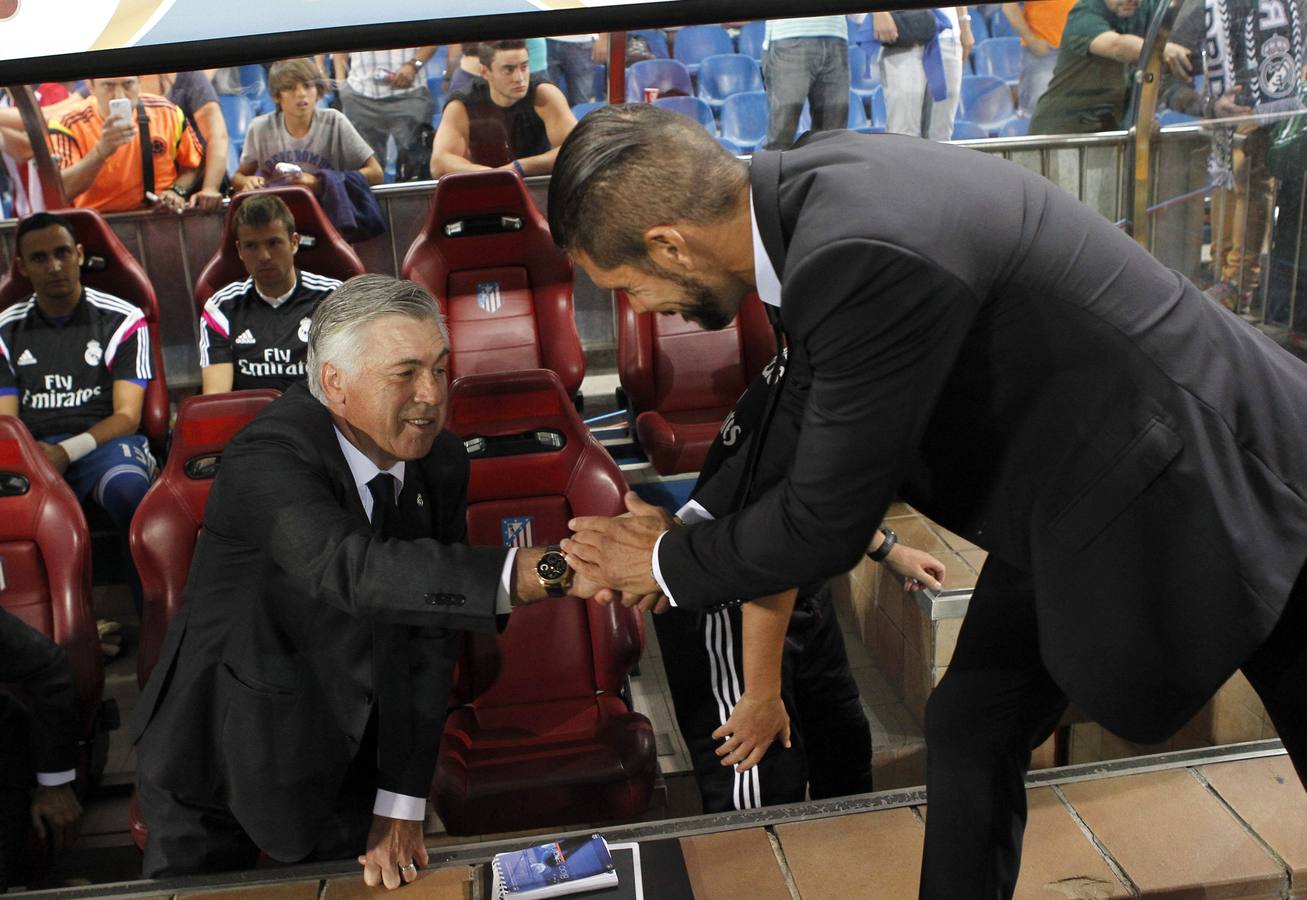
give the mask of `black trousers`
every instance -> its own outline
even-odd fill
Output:
[[[920,896],[926,900],[1011,897],[1017,880],[1027,811],[1024,781],[1032,751],[1051,734],[1069,702],[1045,669],[1039,656],[1033,588],[1029,575],[990,557],[981,573],[948,670],[928,702],[926,717],[928,810]],[[1307,578],[1300,574],[1282,618],[1266,642],[1242,667],[1273,721],[1302,781],[1307,760]]]
[[[675,609],[654,618],[677,721],[691,755],[705,812],[718,812],[803,801],[806,794],[817,799],[872,791],[871,737],[828,591],[824,589],[816,595],[800,597],[788,628],[783,663],[782,696],[791,719],[791,749],[774,741],[759,765],[744,774],[721,764],[714,751],[721,743],[710,736],[725,721],[744,689],[741,608],[737,603],[704,614]]]
[[[183,798],[151,781],[147,767],[138,768],[137,797],[149,834],[143,862],[143,878],[173,877],[253,868],[259,860],[260,851],[224,803]],[[339,791],[332,814],[312,852],[302,860],[281,860],[286,863],[351,859],[364,852],[371,823],[376,787],[376,715],[372,716],[360,746]]]

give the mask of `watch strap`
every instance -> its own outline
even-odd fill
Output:
[[[879,546],[874,550],[867,551],[866,556],[873,561],[879,563],[884,561],[888,556],[893,547],[897,542],[898,538],[895,532],[887,526],[883,526],[879,529],[883,536],[883,540]]]

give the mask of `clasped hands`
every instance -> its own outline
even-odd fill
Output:
[[[562,541],[560,546],[575,574],[571,594],[605,604],[618,600],[626,607],[635,607],[642,611],[665,612],[671,605],[653,577],[652,567],[654,547],[660,535],[674,525],[673,517],[666,510],[647,503],[631,490],[624,497],[627,512],[619,517],[585,516],[572,519],[568,524],[574,535]]]

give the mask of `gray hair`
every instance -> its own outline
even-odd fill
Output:
[[[340,370],[353,374],[366,351],[361,344],[362,331],[366,325],[384,316],[397,315],[420,321],[435,321],[446,347],[449,343],[447,326],[437,302],[427,290],[413,282],[379,274],[363,274],[349,279],[318,305],[312,317],[309,331],[307,353],[307,377],[309,391],[321,402],[326,402],[321,380],[321,365],[328,362]]]

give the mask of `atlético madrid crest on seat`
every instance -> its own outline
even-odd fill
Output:
[[[477,305],[489,314],[495,314],[502,306],[502,300],[499,282],[495,282],[477,283]]]
[[[503,545],[507,547],[530,547],[534,545],[533,528],[533,517],[525,517],[507,518],[501,519],[501,533]]]

